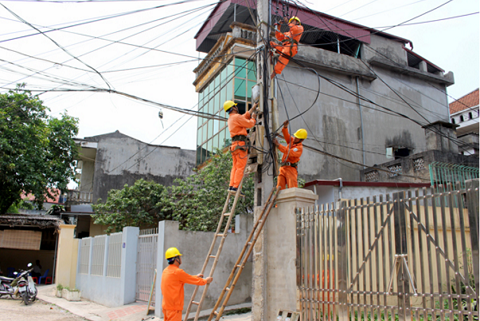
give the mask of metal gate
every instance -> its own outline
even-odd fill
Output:
[[[460,320],[471,321],[479,319],[478,305],[479,273],[479,247],[478,230],[479,202],[478,180],[468,182],[466,189],[436,193],[433,188],[420,190],[364,199],[344,201],[338,206],[327,204],[315,209],[297,209],[297,272],[298,302],[303,320],[383,320],[393,321],[397,320]]]
[[[146,230],[141,230],[138,241],[137,262],[136,283],[136,300],[148,302],[149,300],[151,290],[154,277],[154,273],[157,265],[157,251],[158,235],[157,229],[148,229]],[[154,307],[155,297],[155,290],[152,299],[152,304]]]

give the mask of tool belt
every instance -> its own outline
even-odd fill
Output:
[[[296,168],[298,166],[298,162],[296,163],[287,162],[283,162],[282,161],[281,166],[290,166]]]
[[[238,135],[232,137],[232,142],[238,141],[242,141],[245,142],[245,145],[241,146],[242,145],[237,145],[232,152],[239,149],[245,151],[249,152],[250,145],[250,141],[248,137],[244,135]]]

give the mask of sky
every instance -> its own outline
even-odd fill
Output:
[[[217,2],[212,0],[106,1],[0,1],[0,94],[13,89],[17,83],[26,83],[26,88],[39,96],[54,118],[66,113],[79,119],[79,138],[119,131],[147,143],[174,146],[195,150],[197,118],[163,108],[163,120],[158,117],[160,106],[105,91],[109,89],[151,101],[186,109],[196,109],[197,97],[193,83],[195,76],[193,71],[205,54],[196,53],[194,36]],[[448,88],[449,102],[479,88],[479,0],[407,0],[402,2],[387,0],[340,0],[335,2],[320,0],[303,0],[308,7],[337,17],[380,30],[400,24],[410,19],[421,16],[386,32],[413,41],[413,51],[445,70],[454,72],[456,83]]]

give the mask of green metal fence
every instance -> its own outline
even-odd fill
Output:
[[[432,187],[434,187],[437,193],[444,192],[451,189],[450,185],[451,186],[463,189],[465,188],[465,183],[467,180],[479,178],[479,168],[473,167],[463,166],[465,165],[450,164],[438,162],[433,162],[429,164],[429,168],[431,183]],[[456,186],[460,185],[460,187]]]

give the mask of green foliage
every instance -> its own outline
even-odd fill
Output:
[[[121,231],[123,227],[130,226],[150,225],[155,224],[161,220],[173,218],[170,211],[171,205],[168,189],[164,186],[151,181],[141,179],[136,181],[134,185],[130,186],[126,184],[122,190],[110,190],[105,203],[100,199],[92,207],[96,215],[94,216],[95,224],[100,224],[107,225],[107,233]]]
[[[176,180],[176,185],[171,187],[172,203],[176,203],[173,208],[174,216],[174,220],[179,221],[181,229],[201,231],[214,231],[218,224],[228,192],[232,159],[230,153],[223,153],[217,149],[216,155],[212,156],[208,165],[195,174],[188,177],[184,180]],[[242,191],[245,195],[245,199],[239,198],[236,208],[236,214],[247,213],[253,213],[254,185],[252,177],[244,177]]]
[[[164,219],[180,221],[180,229],[202,231],[215,231],[226,199],[232,161],[230,153],[223,153],[218,150],[206,167],[183,180],[177,179],[173,186],[167,187],[157,183],[140,179],[132,186],[127,185],[121,190],[111,190],[104,204],[101,199],[93,207],[95,214],[95,224],[103,224],[108,226],[107,233],[114,231],[119,231],[126,226],[152,225]],[[236,214],[253,212],[254,185],[252,177],[245,177],[242,190],[246,195],[245,199],[240,198],[236,207]]]
[[[56,286],[57,290],[61,291],[64,287],[60,284],[59,284]]]
[[[0,213],[5,213],[12,204],[17,206],[21,200],[20,196],[22,192],[34,194],[35,198],[35,203],[40,210],[47,195],[53,197],[47,188],[57,188],[61,190],[65,190],[69,180],[75,178],[73,165],[77,150],[75,143],[73,139],[78,133],[78,120],[65,114],[60,119],[52,118],[47,115],[48,109],[38,97],[23,89],[24,85],[18,85],[16,90],[0,95]]]

